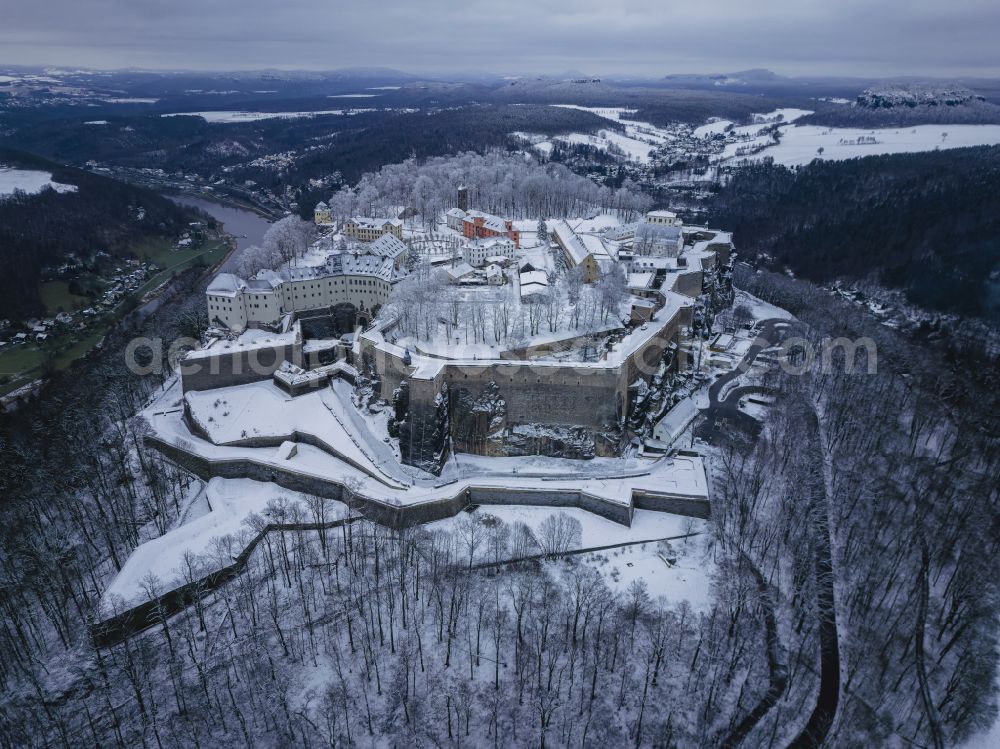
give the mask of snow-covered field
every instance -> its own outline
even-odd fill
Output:
[[[623,119],[622,114],[634,114],[636,109],[600,107],[594,108],[575,105],[554,105],[560,107],[590,112],[600,117],[624,125],[626,133],[610,130],[601,130],[594,134],[574,133],[556,136],[550,139],[528,133],[514,133],[533,142],[533,147],[548,154],[553,148],[553,140],[567,143],[589,145],[605,151],[611,150],[623,152],[626,159],[640,163],[648,163],[650,159],[650,152],[657,146],[672,142],[676,137],[676,133],[645,122]]]
[[[816,126],[793,126],[780,127],[782,135],[780,143],[769,147],[749,157],[755,161],[770,156],[776,163],[788,166],[804,165],[815,159],[840,160],[875,155],[918,152],[975,146],[1000,144],[1000,125],[922,125],[910,128],[877,129],[831,128]]]
[[[0,165],[0,197],[14,194],[17,190],[29,194],[36,194],[49,187],[59,193],[69,193],[78,191],[76,185],[58,183],[52,180],[52,174],[44,171],[19,169],[7,167]]]
[[[808,110],[793,108],[782,108],[766,113],[758,113],[753,115],[753,121],[750,125],[735,126],[731,132],[738,135],[754,134],[763,127],[778,122],[790,123],[813,112]],[[713,120],[695,129],[693,134],[696,138],[700,138],[725,132],[726,128],[734,124],[731,120],[713,118]]]
[[[351,115],[371,111],[370,109],[339,109],[333,110],[290,112],[259,112],[237,111],[215,111],[172,113],[160,115],[164,117],[191,116],[197,116],[212,124],[237,124],[269,119],[293,119],[329,115]]]

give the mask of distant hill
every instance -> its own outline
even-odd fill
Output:
[[[0,319],[22,319],[45,312],[38,288],[44,268],[59,265],[72,255],[84,259],[101,250],[112,255],[127,253],[130,242],[149,236],[174,238],[184,230],[190,218],[189,211],[150,191],[77,169],[63,166],[23,152],[0,149],[0,164],[8,167],[49,172],[53,181],[76,189],[44,189],[36,194],[0,196],[0,259],[5,270],[0,276]]]

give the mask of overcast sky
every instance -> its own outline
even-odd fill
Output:
[[[457,70],[509,73],[553,73],[575,68],[585,73],[653,75],[693,72],[724,72],[763,66],[784,74],[911,75],[1000,75],[1000,2],[996,0],[651,0],[516,0],[448,2],[444,0],[131,0],[1,0],[0,7],[0,63],[217,70],[276,68],[323,69],[351,66],[390,66],[417,73],[444,73]]]

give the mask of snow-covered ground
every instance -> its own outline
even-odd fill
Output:
[[[786,310],[764,301],[753,295],[741,289],[736,289],[733,304],[734,308],[741,305],[749,307],[756,321],[775,318],[794,320],[794,316]]]
[[[268,119],[291,119],[311,117],[326,115],[351,115],[374,110],[368,109],[337,109],[333,110],[289,112],[260,112],[238,111],[221,111],[187,112],[163,114],[161,117],[197,116],[212,124],[235,124],[251,122]]]
[[[76,185],[58,183],[52,180],[52,174],[44,171],[19,169],[7,167],[0,165],[0,197],[14,194],[17,190],[29,194],[36,194],[49,187],[59,193],[69,193],[78,191]]]
[[[649,163],[650,153],[655,147],[672,142],[677,136],[676,132],[656,126],[650,123],[623,118],[623,115],[635,114],[636,109],[600,107],[595,108],[575,105],[553,105],[559,107],[586,111],[625,127],[625,134],[612,130],[601,130],[594,134],[572,133],[547,138],[529,133],[513,133],[531,142],[534,148],[546,154],[552,151],[554,141],[561,141],[566,143],[589,145],[604,151],[615,150],[624,153],[626,159],[640,163]]]
[[[192,391],[185,395],[193,419],[208,433],[214,443],[220,445],[230,444],[253,438],[294,439],[295,435],[305,433],[321,441],[337,454],[371,475],[386,478],[383,457],[373,448],[364,447],[373,443],[372,436],[362,432],[363,427],[353,422],[344,403],[330,389],[322,389],[293,398],[269,381],[205,391]],[[401,480],[401,472],[397,472],[396,479]]]
[[[124,607],[128,603],[146,599],[144,583],[150,575],[155,576],[160,592],[182,585],[186,579],[198,579],[211,569],[231,564],[233,555],[241,551],[245,544],[237,543],[213,562],[204,559],[192,570],[186,569],[185,557],[191,555],[212,554],[214,540],[229,536],[251,537],[254,533],[247,526],[248,519],[255,514],[268,519],[274,519],[269,507],[279,506],[296,507],[308,514],[307,495],[286,490],[274,484],[244,479],[212,478],[205,490],[205,497],[211,511],[193,518],[162,536],[142,544],[134,550],[119,573],[104,592],[101,603],[102,612],[110,615],[116,606]],[[346,505],[328,499],[327,516],[331,521],[347,515]]]
[[[541,527],[546,518],[554,514],[561,514],[579,521],[581,529],[580,549],[594,548],[680,536],[690,532],[705,532],[707,525],[706,521],[660,512],[636,510],[631,526],[625,526],[577,508],[538,507],[523,505],[488,505],[475,510],[477,515],[488,515],[498,518],[509,525],[520,522],[532,529],[537,537],[541,537]],[[423,525],[424,529],[453,531],[462,518],[462,514]]]
[[[864,129],[790,125],[780,127],[781,141],[747,157],[753,161],[768,157],[785,166],[806,165],[815,159],[840,160],[873,155],[920,152],[974,146],[1000,144],[1000,125],[922,125],[910,128]],[[727,151],[722,160],[731,160],[737,158],[735,154]]]
[[[633,582],[641,580],[646,583],[649,595],[654,601],[661,598],[669,605],[687,601],[694,611],[708,613],[711,608],[713,597],[713,578],[715,566],[704,552],[704,538],[695,538],[658,543],[653,542],[583,555],[581,560],[601,571],[611,590],[625,593]]]
[[[309,496],[281,488],[273,483],[242,479],[212,478],[197,497],[207,505],[208,512],[192,513],[183,524],[134,550],[101,599],[104,614],[146,598],[144,584],[153,575],[161,593],[229,563],[255,533],[248,524],[253,515],[274,521],[277,507],[309,514]],[[648,544],[581,555],[583,561],[603,571],[611,587],[625,589],[632,580],[642,578],[648,583],[651,596],[689,600],[696,610],[708,605],[712,566],[700,560],[698,538],[674,540],[670,545],[678,560],[672,567],[660,555],[671,556],[657,540],[706,531],[706,521],[651,511],[636,510],[630,528],[576,508],[535,507],[519,505],[501,506],[491,505],[477,509],[477,516],[491,515],[510,525],[524,522],[540,539],[542,523],[552,515],[564,515],[579,521],[581,528],[580,549],[648,541]],[[427,530],[454,532],[464,516],[460,515],[424,525]],[[348,509],[343,503],[326,500],[326,516],[330,522],[348,516]],[[218,540],[228,536],[238,540],[215,558],[209,559]],[[485,544],[476,557],[476,562],[488,560]],[[195,555],[206,555],[191,569],[186,568]]]
[[[762,128],[777,122],[790,123],[813,112],[808,110],[793,108],[780,108],[767,113],[757,113],[751,116],[753,120],[752,124],[733,127],[732,132],[737,135],[754,134]],[[731,120],[717,118],[713,118],[710,122],[696,128],[693,133],[696,138],[700,138],[725,132],[727,127],[734,124]]]

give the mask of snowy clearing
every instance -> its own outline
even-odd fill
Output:
[[[699,536],[695,538],[665,542],[653,542],[583,555],[581,559],[601,572],[609,586],[617,592],[625,593],[633,583],[640,580],[646,583],[650,597],[655,600],[661,598],[668,604],[676,604],[686,600],[696,612],[709,613],[713,599],[713,575],[716,567],[704,553],[704,542]]]
[[[781,136],[780,143],[765,148],[746,158],[753,160],[773,158],[775,163],[790,166],[806,165],[815,159],[840,160],[875,155],[918,152],[976,146],[1000,144],[1000,125],[922,125],[910,128],[877,129],[833,128],[809,126],[784,126],[780,128]],[[734,158],[732,154],[725,154],[723,161]]]
[[[52,174],[49,172],[33,170],[26,170],[0,166],[0,197],[12,195],[18,190],[27,194],[36,194],[49,187],[59,193],[70,193],[78,191],[76,185],[58,183],[52,180]]]

